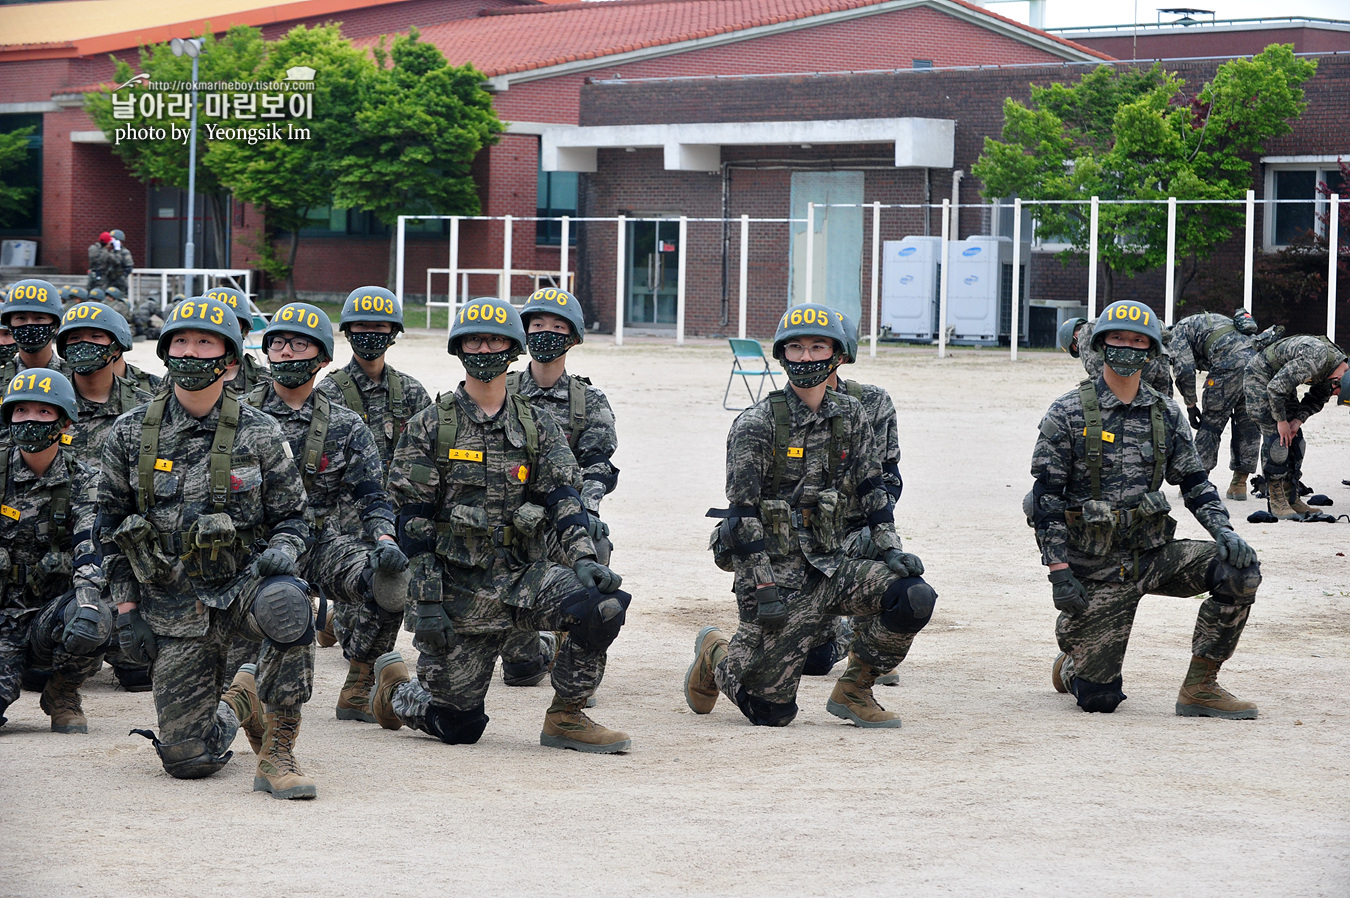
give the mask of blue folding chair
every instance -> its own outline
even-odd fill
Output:
[[[760,400],[763,388],[763,378],[768,377],[773,389],[777,389],[769,359],[764,355],[762,346],[757,340],[729,338],[729,342],[733,356],[732,368],[724,395],[723,409],[739,411],[747,407],[730,407],[727,402],[734,380],[737,376],[741,377],[751,401],[752,405]],[[760,378],[758,391],[752,390],[749,384],[749,377]]]

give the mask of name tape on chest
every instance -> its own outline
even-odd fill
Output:
[[[158,458],[154,464],[154,469],[163,472],[171,472],[173,468],[173,461],[168,459]]]
[[[1115,435],[1112,432],[1102,431],[1101,436],[1102,441],[1108,443],[1113,443],[1115,439]],[[1086,426],[1083,431],[1085,437],[1087,434]]]
[[[804,454],[804,447],[788,447],[787,453],[787,457],[792,458],[802,458]]]
[[[7,505],[0,505],[0,514],[15,521],[20,520],[21,514],[19,510]]]
[[[459,460],[477,462],[483,462],[484,455],[482,451],[459,449],[450,449],[447,457],[451,460]]]

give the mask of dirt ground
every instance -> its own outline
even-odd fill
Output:
[[[734,416],[719,405],[729,366],[725,341],[670,342],[595,337],[573,353],[570,367],[604,387],[618,416],[620,484],[603,506],[615,540],[614,565],[635,597],[600,691],[596,719],[631,733],[630,754],[592,757],[538,746],[548,688],[491,688],[488,730],[476,746],[451,748],[417,732],[335,720],[332,709],[346,669],[338,649],[322,649],[297,753],[320,789],[316,802],[281,802],[251,791],[253,759],[241,734],[231,764],[211,779],[185,783],[166,776],[148,742],[126,731],[156,723],[151,697],[116,691],[106,667],[85,689],[89,736],[53,735],[33,693],[21,696],[0,735],[0,842],[6,847],[0,893],[19,895],[575,895],[686,894],[1350,896],[1350,578],[1348,524],[1247,524],[1254,502],[1233,503],[1236,529],[1260,551],[1265,581],[1237,655],[1224,669],[1223,683],[1261,706],[1255,722],[1176,718],[1172,705],[1187,663],[1196,602],[1155,596],[1141,604],[1123,680],[1129,699],[1114,716],[1086,715],[1049,686],[1055,612],[1033,537],[1020,511],[1037,423],[1047,404],[1082,378],[1077,362],[1060,353],[1030,353],[1011,365],[1004,354],[961,349],[940,362],[932,350],[885,348],[849,373],[888,388],[898,403],[906,489],[896,517],[908,549],[921,555],[940,597],[934,618],[901,668],[901,686],[877,689],[883,704],[903,714],[902,730],[860,731],[824,711],[833,676],[803,681],[798,719],[786,729],[752,728],[725,699],[704,719],[689,713],[680,690],[699,626],[736,626],[730,579],[707,553],[707,507],[723,504],[724,436]],[[1333,406],[1309,421],[1306,481],[1350,512],[1350,420]],[[413,332],[392,355],[433,392],[453,388],[463,374],[444,352],[444,333]],[[1182,509],[1179,536],[1205,535]],[[134,359],[158,369],[150,347],[138,344]],[[415,657],[406,632],[398,648]]]

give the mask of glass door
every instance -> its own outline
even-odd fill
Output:
[[[678,267],[680,247],[678,241],[679,227],[676,219],[652,221],[633,221],[628,226],[627,244],[629,248],[627,318],[627,325],[654,327],[673,327],[676,321]]]

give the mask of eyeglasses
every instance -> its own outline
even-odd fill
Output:
[[[835,350],[832,342],[816,342],[808,344],[797,341],[790,341],[783,345],[784,356],[790,361],[822,361],[830,358]]]
[[[296,335],[285,336],[280,334],[274,334],[267,338],[265,346],[267,351],[280,350],[288,345],[294,353],[302,353],[307,351],[314,342],[308,337]]]
[[[513,341],[506,337],[498,335],[475,335],[464,336],[461,340],[461,344],[464,349],[475,351],[486,346],[490,352],[498,352],[506,349]]]

